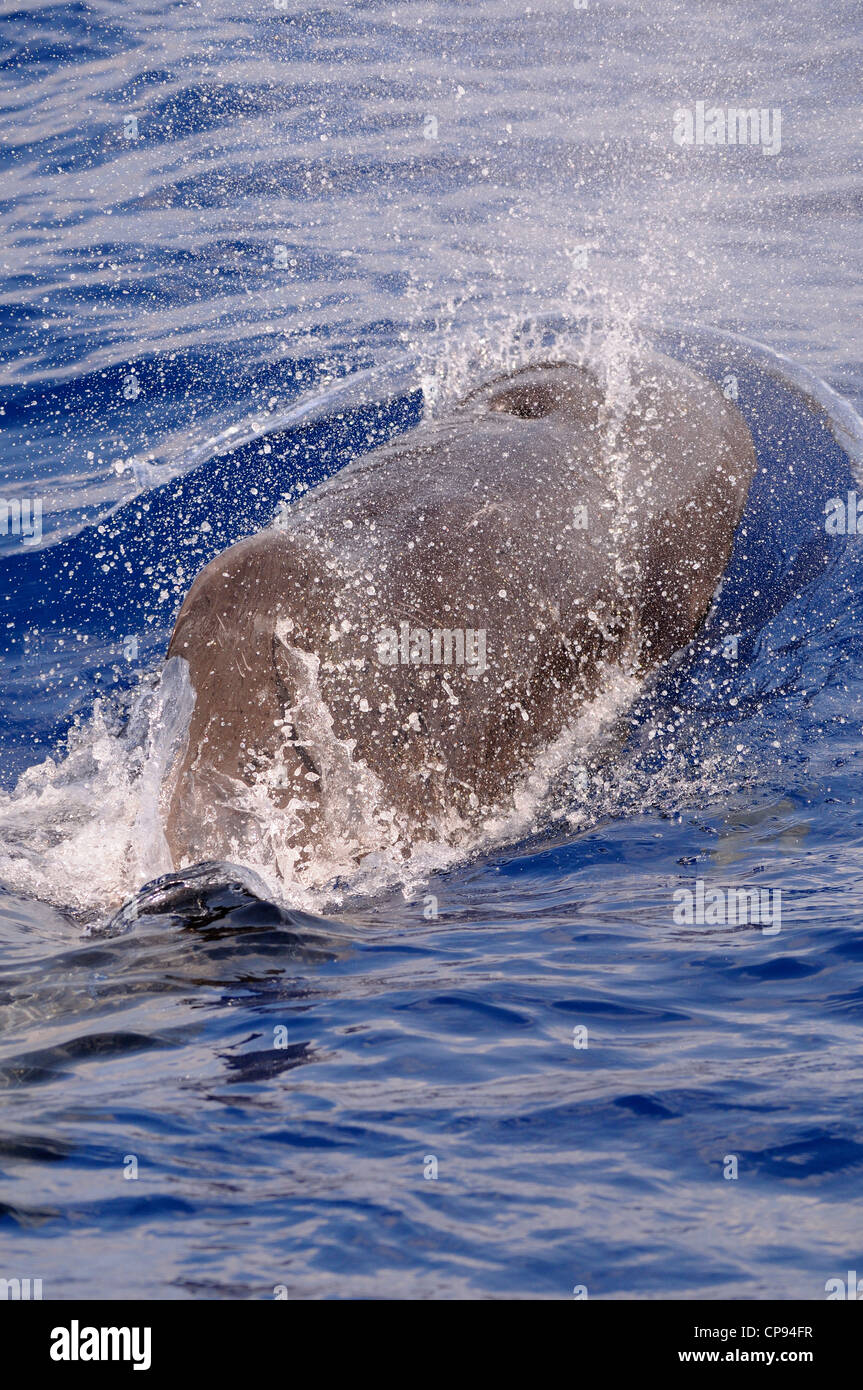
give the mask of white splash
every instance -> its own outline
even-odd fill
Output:
[[[550,792],[567,776],[577,798],[579,769],[606,738],[639,691],[639,680],[623,665],[603,671],[599,691],[575,722],[541,753],[516,793],[481,827],[470,826],[454,815],[435,824],[433,837],[415,843],[394,809],[386,804],[378,778],[354,758],[353,744],[335,739],[332,718],[320,694],[314,657],[291,648],[287,630],[278,633],[296,681],[297,701],[286,721],[303,743],[315,748],[315,763],[321,773],[321,830],[312,856],[297,849],[304,805],[275,794],[283,786],[279,761],[250,787],[237,786],[238,806],[249,832],[224,857],[258,873],[277,902],[318,911],[355,893],[375,893],[398,885],[411,896],[430,873],[532,834],[551,818]],[[145,882],[172,869],[161,823],[194,701],[185,662],[174,660],[141,687],[125,717],[103,700],[95,703],[91,718],[72,729],[66,754],[28,769],[11,795],[0,795],[0,878],[13,890],[83,912],[105,913],[135,894]],[[606,447],[613,453],[617,427],[630,403],[630,362],[641,349],[632,313],[612,313],[607,303],[607,322],[593,318],[586,334],[516,320],[465,331],[419,364],[430,413],[449,405],[482,379],[539,361],[591,362],[607,392]]]
[[[90,720],[73,726],[64,758],[49,758],[25,771],[12,794],[0,794],[0,879],[14,891],[81,912],[117,905],[144,882],[172,868],[161,820],[162,798],[187,730],[194,699],[185,661],[169,661],[160,676],[145,681],[133,699],[124,728],[117,709],[104,699],[96,700]]]

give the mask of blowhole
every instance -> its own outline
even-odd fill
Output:
[[[548,386],[536,383],[511,386],[494,395],[489,402],[489,410],[499,413],[506,413],[521,419],[530,420],[541,419],[551,414],[559,404],[559,393]]]

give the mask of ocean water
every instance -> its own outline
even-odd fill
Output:
[[[33,536],[0,535],[0,759],[0,1278],[41,1278],[45,1298],[572,1298],[825,1298],[825,1283],[863,1260],[862,1105],[863,554],[858,537],[825,530],[825,504],[857,488],[862,459],[860,14],[850,0],[811,10],[779,4],[482,0],[309,3],[23,3],[0,16],[2,497],[42,516]],[[618,682],[596,709],[593,752],[553,783],[528,817],[457,857],[429,845],[403,865],[292,893],[258,865],[211,866],[160,880],[157,782],[175,736],[178,693],[158,680],[174,617],[194,574],[225,546],[271,522],[281,503],[503,367],[586,351],[617,373],[654,344],[736,392],[760,461],[724,584],[694,647],[644,689]],[[780,148],[675,144],[675,113],[699,103],[768,109]],[[763,889],[772,913],[757,925],[685,921],[675,894]]]

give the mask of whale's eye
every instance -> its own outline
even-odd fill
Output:
[[[558,392],[545,385],[537,384],[524,384],[505,389],[493,396],[489,402],[489,409],[496,412],[509,414],[522,419],[540,419],[550,414],[555,409],[559,402]]]

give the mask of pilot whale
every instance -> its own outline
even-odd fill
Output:
[[[598,369],[578,363],[543,363],[486,383],[440,418],[361,457],[289,507],[279,524],[229,548],[198,574],[180,610],[167,655],[186,663],[195,699],[187,735],[163,790],[164,833],[175,869],[203,860],[275,859],[282,875],[300,875],[313,860],[361,856],[422,840],[457,839],[507,811],[543,749],[572,728],[613,666],[643,678],[692,641],[710,606],[726,565],[756,465],[753,442],[739,410],[709,381],[671,359],[653,353],[636,362],[612,392]]]

